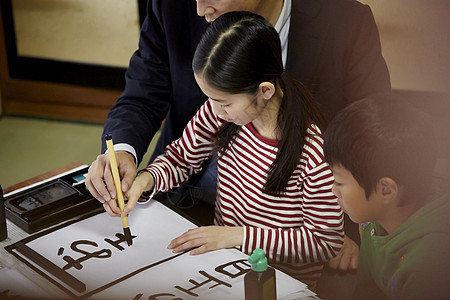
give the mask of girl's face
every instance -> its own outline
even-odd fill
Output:
[[[267,103],[263,98],[256,95],[242,94],[234,94],[226,93],[210,86],[206,81],[204,81],[202,76],[195,74],[196,81],[203,92],[206,95],[212,100],[213,112],[218,116],[228,122],[232,122],[240,126],[245,125],[259,118],[265,110]]]

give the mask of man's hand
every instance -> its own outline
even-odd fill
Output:
[[[359,247],[355,242],[345,235],[343,245],[338,255],[330,260],[327,265],[329,269],[341,271],[356,271],[358,267]]]
[[[117,198],[116,195],[116,191],[110,165],[108,154],[103,154],[98,156],[96,160],[91,165],[89,168],[85,183],[93,197],[104,204],[105,209],[112,216],[120,215],[120,210],[116,202]],[[136,171],[137,169],[134,158],[131,154],[125,151],[118,151],[115,153],[121,181],[122,192],[126,193],[129,189],[136,176]]]
[[[242,245],[244,231],[243,227],[210,226],[209,226],[205,226],[189,230],[177,238],[171,241],[168,247],[170,249],[175,253],[193,249],[190,253],[191,255],[195,255],[218,249],[229,248]]]

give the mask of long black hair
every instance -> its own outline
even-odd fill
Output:
[[[234,94],[246,94],[255,95],[261,82],[273,82],[275,87],[280,86],[284,94],[279,109],[277,119],[277,126],[281,136],[278,142],[278,154],[268,171],[268,176],[264,189],[265,193],[277,195],[284,192],[288,181],[299,162],[307,133],[307,127],[310,122],[314,123],[324,131],[326,124],[325,120],[308,90],[299,82],[294,79],[285,72],[283,66],[281,44],[278,34],[271,24],[262,17],[252,12],[228,12],[217,18],[204,34],[195,52],[192,65],[195,73],[200,74],[209,85],[223,92]],[[223,124],[214,137],[215,150],[224,153],[241,127],[231,122]]]

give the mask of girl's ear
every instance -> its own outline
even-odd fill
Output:
[[[275,86],[270,82],[263,82],[259,85],[259,89],[258,87],[259,92],[265,100],[270,100],[273,96],[275,93]]]

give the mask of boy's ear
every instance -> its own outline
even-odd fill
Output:
[[[379,194],[386,203],[390,203],[397,200],[399,195],[399,187],[397,183],[392,179],[388,177],[382,177],[378,182],[377,188]]]
[[[265,100],[270,100],[273,96],[275,93],[275,86],[270,82],[262,82],[259,86],[259,90],[262,96]]]

